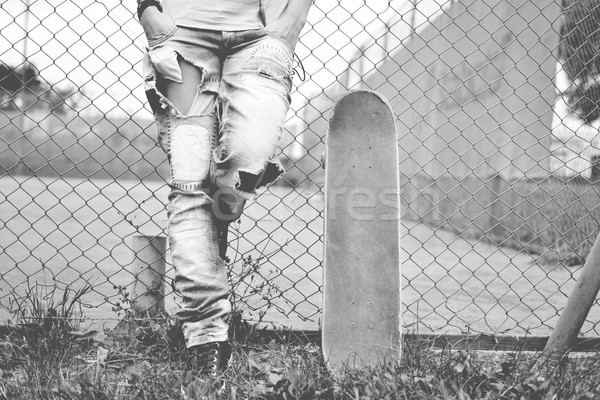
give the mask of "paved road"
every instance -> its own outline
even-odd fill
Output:
[[[480,241],[466,239],[446,230],[435,229],[422,223],[402,220],[402,278],[403,324],[409,331],[460,332],[496,332],[514,335],[548,335],[556,322],[558,310],[563,307],[575,282],[577,271],[556,266],[541,266],[532,255]],[[281,232],[281,237],[271,234],[268,249],[273,265],[291,265],[285,254],[301,254],[304,249],[301,243],[311,243],[322,231],[322,219],[313,220],[315,210],[322,210],[322,196],[309,197],[308,203],[315,209],[302,208],[301,198],[289,208],[297,211],[288,217],[312,222],[309,230]],[[289,268],[287,276],[300,283],[286,294],[292,303],[299,304],[299,310],[309,312],[314,311],[303,299],[313,304],[321,304],[321,292],[315,292],[315,284],[321,284],[321,269],[317,268],[306,274],[302,268]],[[283,321],[277,315],[269,314],[276,322],[304,327],[314,327],[318,319],[309,324],[300,320]],[[310,250],[316,260],[322,259],[322,244],[318,241]],[[307,259],[308,267],[297,261],[298,266],[310,271],[315,261]],[[596,306],[590,315],[592,320],[598,321],[600,310]],[[582,332],[587,332],[594,324],[586,323]],[[271,231],[267,223],[259,224],[266,232]],[[306,210],[305,215],[296,210]],[[264,204],[269,202],[261,198]]]

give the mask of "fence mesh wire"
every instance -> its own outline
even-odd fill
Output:
[[[250,318],[262,318],[278,327],[317,328],[321,309],[323,210],[323,172],[320,165],[330,113],[335,100],[348,89],[369,88],[385,94],[394,110],[399,137],[402,211],[402,292],[404,329],[424,331],[548,334],[552,329],[594,241],[598,224],[598,98],[597,69],[600,11],[595,1],[458,0],[315,1],[297,47],[292,106],[281,143],[281,157],[287,170],[281,181],[262,191],[231,229],[231,278],[239,308]],[[132,235],[164,236],[167,163],[156,142],[156,129],[142,89],[141,62],[147,40],[133,15],[135,1],[6,0],[0,7],[0,222],[0,303],[4,306],[2,318],[10,318],[11,301],[32,289],[50,294],[52,288],[92,286],[85,314],[95,322],[114,322],[128,305],[132,281]],[[172,311],[178,304],[171,283],[173,271],[166,251],[167,269],[164,281],[167,310]],[[598,335],[598,306],[594,306],[581,333]]]

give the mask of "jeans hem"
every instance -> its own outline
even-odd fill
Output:
[[[208,343],[219,342],[223,342],[228,340],[228,335],[226,331],[224,334],[207,333],[200,336],[195,337],[191,338],[186,338],[186,347],[189,348],[200,345]]]

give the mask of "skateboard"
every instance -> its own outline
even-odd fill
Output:
[[[325,172],[324,267],[324,292],[322,330],[322,348],[327,365],[333,370],[364,365],[380,365],[400,357],[400,216],[398,146],[393,114],[386,100],[380,95],[372,91],[358,90],[346,93],[335,105],[329,124],[323,161]]]

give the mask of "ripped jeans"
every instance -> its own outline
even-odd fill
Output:
[[[228,298],[229,289],[226,264],[219,254],[218,227],[238,219],[247,200],[253,197],[256,188],[275,181],[284,172],[276,155],[290,101],[293,47],[276,34],[263,30],[224,32],[177,27],[166,36],[149,39],[149,50],[144,58],[145,90],[157,123],[159,144],[166,153],[171,170],[167,183],[171,190],[167,207],[169,243],[175,270],[174,286],[182,298],[181,308],[177,314],[182,324],[187,347],[209,342],[226,340],[231,307]],[[186,109],[177,108],[170,93],[185,90],[192,100]],[[191,68],[196,77],[191,84],[185,75]]]

